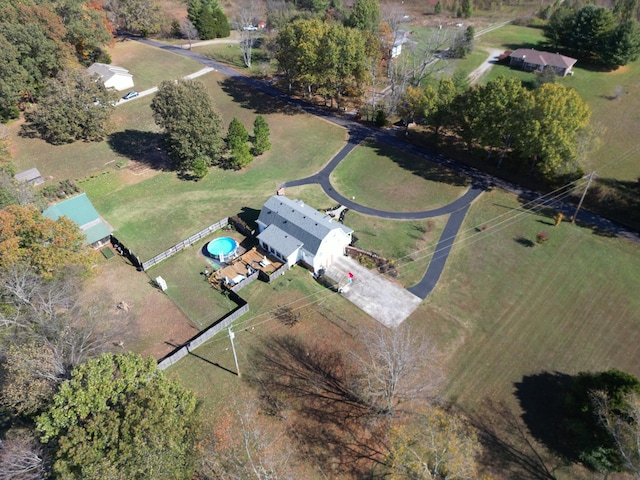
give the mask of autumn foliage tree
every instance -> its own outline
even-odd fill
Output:
[[[85,237],[80,230],[78,225],[65,217],[61,217],[55,221],[45,217],[33,206],[23,207],[16,205],[12,205],[0,210],[0,270],[6,271],[19,264],[27,264],[38,274],[45,278],[51,278],[62,273],[68,266],[74,265],[86,270],[93,262],[95,253],[85,245]]]

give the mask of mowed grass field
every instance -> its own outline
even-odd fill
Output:
[[[443,167],[428,162],[423,159],[385,146],[372,141],[367,141],[354,149],[340,164],[331,175],[332,182],[336,190],[348,198],[354,197],[359,204],[384,210],[402,212],[433,209],[447,204],[464,194],[470,182],[467,178]]]
[[[544,372],[576,373],[582,371],[597,371],[615,367],[640,377],[640,298],[636,293],[640,285],[640,258],[637,244],[596,234],[591,230],[565,222],[555,228],[551,218],[530,212],[515,213],[519,202],[512,196],[496,190],[485,194],[473,205],[457,240],[440,283],[411,321],[416,325],[430,321],[432,311],[445,324],[428,328],[443,332],[443,349],[451,352],[446,393],[450,400],[472,409],[488,398],[514,402],[514,383],[521,381],[524,376]],[[526,240],[534,241],[539,231],[548,231],[549,241],[541,245],[527,246]]]

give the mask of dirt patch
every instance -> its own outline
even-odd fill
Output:
[[[187,317],[170,298],[154,286],[150,278],[143,272],[139,272],[121,257],[117,256],[100,264],[96,275],[88,284],[84,294],[87,299],[108,293],[113,302],[114,314],[118,314],[118,306],[127,308],[130,321],[131,333],[127,332],[117,343],[121,341],[124,349],[160,358],[195,335],[199,330],[191,324]]]

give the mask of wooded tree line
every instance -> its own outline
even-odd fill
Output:
[[[442,79],[437,87],[413,88],[408,90],[401,103],[400,112],[407,122],[415,121],[429,125],[437,136],[451,132],[460,138],[468,149],[477,148],[484,150],[488,158],[495,157],[497,168],[501,168],[505,161],[510,162],[513,169],[540,175],[549,181],[563,180],[582,174],[579,155],[588,149],[584,144],[590,140],[589,129],[590,109],[575,90],[556,83],[546,83],[533,90],[526,89],[520,80],[514,78],[501,77],[484,85],[476,85],[461,92],[456,90],[451,79]]]
[[[82,0],[42,1],[37,2],[28,0],[19,2],[4,0],[0,2],[0,118],[4,121],[11,118],[16,118],[19,113],[19,103],[38,101],[47,79],[53,78],[74,62],[86,66],[95,61],[109,60],[102,48],[111,38],[110,30],[99,2],[90,2]]]
[[[574,4],[563,3],[551,12],[546,12],[550,17],[548,22],[544,29],[549,45],[555,49],[560,49],[580,60],[600,65],[612,69],[625,65],[637,59],[640,54],[640,28],[636,17],[637,7],[637,1],[621,1],[614,2],[613,9],[593,5],[589,5],[579,8]]]

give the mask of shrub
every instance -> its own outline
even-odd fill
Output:
[[[375,115],[374,121],[374,125],[377,127],[381,128],[386,126],[387,124],[387,117],[383,109],[378,109]]]
[[[549,239],[549,234],[545,231],[540,231],[536,236],[536,241],[538,244],[542,244],[548,241]]]

